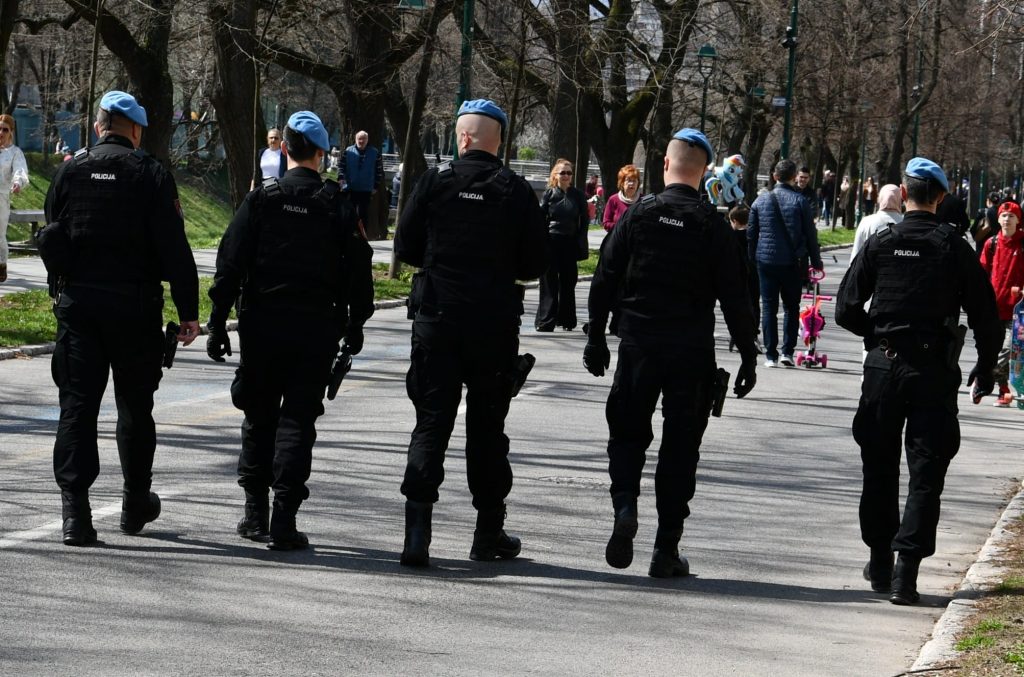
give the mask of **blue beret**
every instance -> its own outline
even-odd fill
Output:
[[[942,187],[945,192],[949,193],[949,187],[947,179],[942,169],[935,163],[923,157],[915,157],[908,162],[905,169],[904,174],[909,177],[925,180],[931,180],[936,182]]]
[[[681,140],[701,147],[706,151],[709,164],[713,162],[715,158],[715,154],[706,136],[698,130],[691,128],[685,128],[680,130],[673,135],[673,139]]]
[[[492,101],[487,99],[465,100],[460,107],[458,112],[457,117],[467,114],[476,114],[485,116],[497,120],[500,124],[503,135],[508,123],[507,117],[500,107]]]
[[[327,132],[322,122],[318,116],[310,111],[298,111],[290,116],[287,122],[287,126],[300,133],[312,144],[326,152],[330,152],[330,146]]]
[[[130,94],[117,90],[113,90],[106,93],[102,98],[99,105],[100,108],[111,113],[119,114],[144,127],[148,127],[148,121],[145,109],[139,105],[135,98]]]

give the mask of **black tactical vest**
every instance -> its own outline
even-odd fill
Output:
[[[243,308],[285,308],[310,312],[331,313],[336,303],[343,302],[345,272],[342,268],[346,240],[341,219],[337,183],[329,182],[314,195],[298,195],[273,179],[267,179],[253,208],[256,244],[254,259],[244,287]]]
[[[60,179],[66,190],[67,222],[73,245],[74,255],[67,278],[72,282],[159,282],[161,276],[147,217],[155,198],[155,182],[145,180],[146,162],[153,162],[144,152],[113,144],[105,144],[97,149],[80,149]]]
[[[689,317],[714,310],[713,267],[718,254],[710,250],[711,234],[715,216],[714,207],[697,202],[691,207],[670,206],[653,194],[642,198],[631,223],[630,263],[626,273],[625,298],[631,308],[672,317]]]
[[[430,195],[428,237],[424,265],[431,281],[430,287],[433,298],[426,298],[425,302],[445,306],[503,305],[506,300],[517,305],[515,278],[521,224],[515,222],[513,216],[521,211],[511,205],[515,176],[509,169],[492,167],[473,173],[461,174],[448,162],[439,167],[437,183]]]
[[[869,312],[871,319],[891,317],[916,327],[925,332],[938,332],[946,319],[959,317],[960,293],[955,258],[950,244],[957,237],[955,226],[942,223],[924,237],[913,237],[900,233],[899,227],[883,227],[876,235],[879,243],[873,252],[877,274],[876,285]]]

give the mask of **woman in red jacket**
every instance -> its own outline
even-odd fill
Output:
[[[635,165],[630,164],[622,167],[619,171],[617,176],[618,192],[607,200],[603,216],[603,226],[605,231],[611,231],[622,215],[636,200],[639,196],[640,176],[639,171]]]
[[[1021,289],[1024,285],[1024,231],[1020,227],[1022,219],[1022,209],[1016,202],[1008,201],[999,206],[998,213],[1000,231],[985,244],[981,256],[981,264],[989,275],[996,297],[1000,320],[1004,321],[1004,343],[999,355],[995,372],[996,380],[999,385],[999,397],[994,404],[999,407],[1009,407],[1013,400],[1008,383],[1008,372],[1010,348],[1010,332],[1014,306],[1021,298]]]

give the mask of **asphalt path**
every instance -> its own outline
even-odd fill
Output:
[[[456,425],[434,521],[432,568],[417,572],[398,565],[403,536],[403,499],[398,490],[414,415],[403,385],[409,353],[409,324],[402,309],[378,311],[367,326],[366,344],[340,394],[319,421],[310,492],[298,519],[313,544],[309,551],[276,553],[234,535],[243,500],[235,478],[241,416],[230,404],[228,389],[237,355],[222,366],[207,360],[201,342],[180,351],[157,394],[158,438],[154,488],[163,496],[163,515],[136,537],[123,536],[117,529],[120,490],[111,388],[105,397],[100,419],[101,472],[91,498],[100,545],[70,549],[59,544],[59,496],[52,478],[51,448],[59,408],[46,357],[0,361],[0,675],[71,674],[469,674],[892,675],[908,669],[1017,484],[1021,469],[1018,411],[972,405],[961,388],[962,449],[949,470],[936,555],[921,566],[922,605],[895,608],[860,579],[867,552],[858,530],[859,454],[849,432],[860,384],[860,345],[833,323],[830,303],[820,348],[830,356],[827,370],[760,369],[758,386],[745,400],[728,399],[722,419],[712,419],[705,436],[696,494],[682,543],[694,576],[664,582],[645,575],[656,527],[653,490],[654,452],[645,470],[636,559],[628,571],[611,570],[602,557],[612,518],[606,470],[604,404],[612,378],[594,379],[581,367],[582,332],[537,334],[531,329],[537,291],[529,291],[522,347],[539,358],[530,380],[512,406],[507,423],[516,482],[508,502],[507,529],[523,539],[522,557],[512,562],[476,563],[467,559],[475,517],[466,488],[463,421]],[[719,363],[735,375],[739,357],[727,352],[724,324],[718,321]],[[845,252],[829,264],[826,291],[833,291],[845,267]],[[281,351],[302,350],[301,332],[281,333]],[[583,319],[587,285],[580,283],[577,299]]]

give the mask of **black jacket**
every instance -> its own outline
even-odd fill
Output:
[[[69,284],[91,284],[112,287],[143,283],[159,286],[161,279],[170,282],[172,299],[182,321],[198,320],[198,279],[196,265],[185,233],[183,216],[174,178],[158,161],[141,151],[135,150],[130,139],[109,133],[85,154],[63,163],[57,170],[45,200],[45,212],[48,224],[60,219],[68,224],[73,250],[70,270],[67,275]]]
[[[690,350],[714,350],[715,300],[720,303],[731,335],[744,355],[755,355],[755,325],[745,284],[746,266],[731,229],[713,207],[702,201],[696,189],[682,184],[671,184],[659,196],[647,196],[630,207],[607,238],[592,282],[589,299],[589,313],[592,332],[603,333],[609,312],[616,303],[621,311],[618,334],[624,341]]]
[[[297,252],[303,260],[274,260],[273,245],[280,251],[290,251],[287,232],[277,235],[277,243],[268,243],[261,211],[270,201],[263,187],[249,193],[235,214],[220,243],[217,256],[217,269],[209,295],[213,303],[210,323],[219,325],[225,321],[238,295],[242,290],[242,309],[266,307],[274,311],[329,315],[337,319],[343,331],[345,323],[361,327],[373,313],[372,249],[358,231],[355,213],[348,201],[336,193],[325,213],[333,222],[327,225],[322,248],[315,243]],[[317,172],[302,166],[287,171],[279,183],[282,193],[309,200],[323,188],[324,182]],[[262,305],[263,297],[274,297],[275,302]],[[319,270],[307,270],[309,261],[318,266]],[[282,308],[279,299],[288,304]]]
[[[451,164],[443,176],[437,167],[430,169],[419,179],[410,196],[397,225],[394,246],[397,257],[403,262],[423,269],[429,283],[428,304],[447,307],[455,314],[479,313],[488,314],[491,306],[502,306],[500,314],[509,317],[505,303],[515,295],[515,281],[535,279],[544,272],[548,264],[546,225],[532,189],[523,179],[506,170],[498,158],[484,151],[472,150]],[[521,313],[521,301],[516,299],[515,318]]]
[[[935,263],[921,267],[918,262],[927,260],[926,239],[939,227],[935,215],[925,211],[908,211],[901,223],[890,226],[898,238],[887,244],[877,233],[871,236],[846,273],[839,289],[836,305],[836,323],[864,339],[869,346],[884,338],[894,340],[907,339],[924,342],[930,340],[949,341],[951,335],[943,323],[953,322],[962,307],[974,332],[979,363],[993,366],[1002,341],[1002,329],[990,281],[966,242],[954,234],[945,241],[948,248]],[[870,312],[864,310],[864,304],[879,291],[880,272],[889,278],[884,304],[873,300]]]

